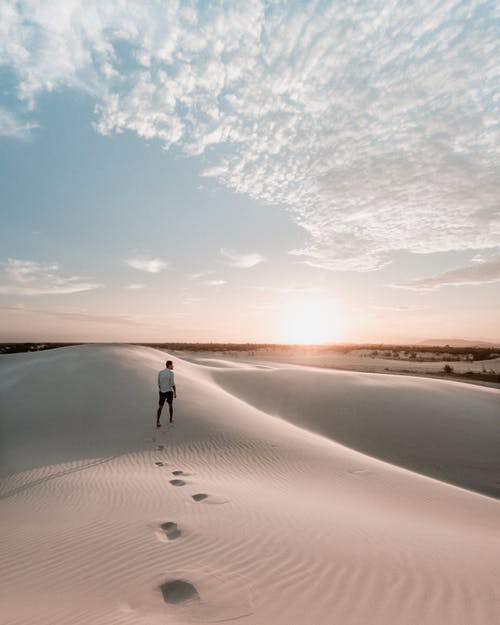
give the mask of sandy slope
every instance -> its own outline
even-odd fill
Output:
[[[222,387],[267,413],[280,416],[294,423],[373,456],[427,475],[500,498],[500,391],[460,383],[412,377],[311,369],[282,365],[273,369],[240,369],[215,371],[213,377]]]
[[[81,346],[33,354],[3,356],[0,360],[1,467],[0,588],[0,623],[46,625],[193,623],[237,621],[254,625],[408,625],[492,625],[498,622],[499,537],[500,503],[494,499],[432,479],[340,445],[332,420],[346,428],[350,446],[365,449],[366,415],[373,414],[369,442],[378,444],[377,455],[386,457],[403,443],[405,427],[416,433],[413,442],[422,466],[429,457],[423,450],[437,435],[449,473],[460,473],[459,453],[467,453],[463,470],[475,462],[483,468],[469,475],[495,483],[483,461],[490,448],[477,431],[487,427],[490,439],[499,433],[492,411],[499,407],[500,392],[432,380],[412,380],[328,371],[299,371],[316,390],[302,412],[297,406],[296,375],[285,368],[208,367],[175,359],[179,393],[176,425],[154,430],[155,375],[166,355],[145,347]],[[413,421],[422,417],[422,405],[440,424],[436,431],[419,432]],[[447,427],[461,430],[450,451],[441,432],[443,418]],[[360,427],[348,430],[349,416],[363,415]],[[384,417],[384,401],[390,407],[388,419]],[[166,603],[159,588],[166,583]],[[397,424],[398,409],[406,425]],[[329,387],[337,402],[328,402]],[[382,423],[379,439],[373,436]],[[301,428],[312,427],[322,435]],[[287,402],[277,399],[289,393]]]

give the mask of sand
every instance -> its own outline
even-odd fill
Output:
[[[254,625],[496,625],[500,617],[498,605],[500,503],[496,497],[500,472],[494,451],[499,439],[500,391],[448,381],[354,372],[314,370],[290,365],[234,363],[194,363],[174,357],[178,391],[175,425],[155,429],[156,373],[165,360],[165,353],[145,347],[91,345],[0,357],[1,511],[0,623],[15,625],[157,624],[237,622]]]

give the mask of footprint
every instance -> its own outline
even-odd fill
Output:
[[[173,540],[179,537],[181,534],[177,524],[171,521],[160,524],[161,529],[165,535],[169,540]]]
[[[187,483],[185,481],[178,479],[172,479],[174,480],[170,480],[170,484],[171,484],[174,486],[183,486]]]
[[[229,500],[204,493],[199,493],[192,495],[192,499],[196,502],[204,502],[208,504],[222,504],[229,503]]]
[[[185,476],[190,475],[181,470],[174,470],[176,471],[172,471],[172,474],[176,476]]]
[[[158,445],[156,449],[159,451],[163,451],[165,446],[161,444],[162,445]]]
[[[208,495],[204,493],[200,493],[198,494],[192,495],[192,499],[196,501],[197,502],[202,501],[208,498]]]
[[[164,463],[160,461],[156,461],[155,464],[156,465],[160,467],[163,467],[164,465]]]
[[[163,596],[164,601],[169,604],[177,604],[192,600],[199,600],[200,598],[199,594],[195,586],[186,580],[177,579],[168,581],[160,585],[159,588]]]

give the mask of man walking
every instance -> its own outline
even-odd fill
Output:
[[[157,418],[156,427],[161,427],[160,416],[166,399],[169,407],[170,423],[174,422],[173,411],[173,398],[176,398],[176,388],[174,380],[173,363],[171,360],[166,360],[166,368],[162,369],[158,374],[159,402],[157,413]]]

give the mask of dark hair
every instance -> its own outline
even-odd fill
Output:
[[[167,368],[169,365],[173,365],[173,364],[172,360],[167,360],[166,363]]]

